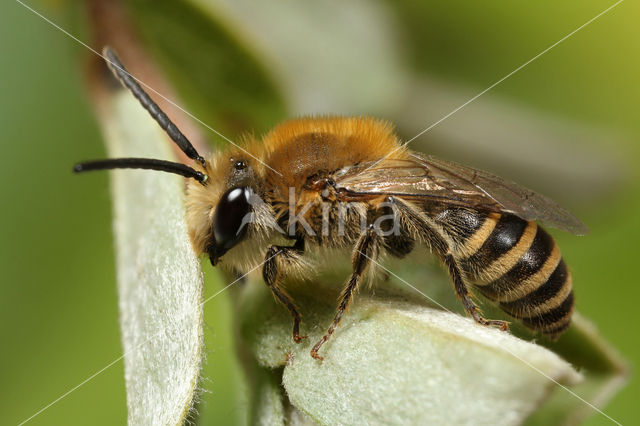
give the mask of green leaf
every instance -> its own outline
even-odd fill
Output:
[[[286,424],[286,416],[284,403],[283,392],[281,385],[281,371],[254,366],[255,375],[254,379],[255,385],[253,392],[253,400],[251,418],[252,424],[270,426],[280,425],[284,426]]]
[[[202,356],[202,280],[199,263],[192,250],[187,234],[183,201],[184,179],[176,175],[143,171],[119,170],[112,172],[112,196],[114,204],[114,229],[116,241],[118,289],[129,424],[180,424],[188,414],[196,391]],[[110,157],[142,157],[172,160],[169,143],[163,132],[128,91],[119,90],[110,94],[104,105],[101,121]]]
[[[248,45],[260,52],[260,57],[274,76],[293,114],[347,114],[351,115],[372,114],[383,117],[400,104],[409,87],[406,70],[401,60],[401,52],[396,43],[398,41],[388,7],[381,2],[352,1],[348,2],[295,2],[281,1],[259,2],[248,0],[190,0],[216,19],[227,24]]]
[[[577,313],[573,316],[573,322],[569,330],[556,342],[545,341],[542,343],[570,362],[580,371],[584,378],[583,382],[572,388],[573,392],[596,407],[601,408],[624,386],[629,378],[630,369],[628,364],[617,352],[597,331],[594,325]],[[596,412],[593,408],[575,396],[561,389],[557,389],[543,409],[536,413],[528,421],[528,425],[545,425],[552,421],[555,424],[576,424]]]
[[[196,117],[233,140],[242,133],[253,131],[264,132],[286,116],[285,106],[270,74],[244,41],[239,36],[238,32],[226,27],[223,21],[217,20],[211,15],[187,1],[163,1],[135,0],[130,2],[130,9],[138,29],[147,45],[184,99],[188,101],[189,109]],[[213,141],[220,142],[221,138],[211,135]]]

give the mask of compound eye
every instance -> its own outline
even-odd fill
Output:
[[[225,251],[237,244],[246,234],[248,219],[248,215],[251,211],[251,206],[249,202],[252,192],[250,188],[244,187],[238,187],[229,190],[223,194],[216,208],[213,220],[213,230],[216,247]]]

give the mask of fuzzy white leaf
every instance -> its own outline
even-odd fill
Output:
[[[261,295],[245,297],[248,309],[255,310],[260,303],[260,313],[248,318],[243,328],[258,364],[268,368],[284,367],[283,374],[284,389],[292,405],[320,424],[463,424],[512,425],[521,423],[548,398],[555,385],[550,379],[569,384],[575,384],[582,378],[568,363],[546,348],[517,338],[508,333],[480,326],[467,318],[396,298],[359,296],[333,338],[320,350],[325,359],[322,363],[309,357],[310,346],[317,340],[332,317],[333,293],[306,287],[308,295],[298,295],[302,312],[307,312],[305,332],[310,331],[308,342],[297,345],[291,342],[291,319],[260,290],[246,290]]]
[[[112,172],[112,191],[115,215],[114,228],[116,243],[119,303],[125,366],[125,375],[129,424],[182,424],[192,404],[201,367],[202,349],[202,279],[199,262],[193,252],[188,238],[183,205],[184,179],[172,174],[149,171],[119,170]],[[108,150],[111,157],[139,157],[171,159],[171,152],[165,135],[130,93],[120,90],[111,96],[102,119]]]

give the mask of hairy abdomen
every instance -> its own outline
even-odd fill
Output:
[[[552,237],[534,222],[524,220],[512,214],[482,213],[467,209],[449,209],[438,215],[437,220],[454,242],[453,255],[466,273],[468,279],[480,293],[496,303],[508,314],[520,320],[523,324],[552,338],[556,337],[569,327],[574,304],[571,276]]]

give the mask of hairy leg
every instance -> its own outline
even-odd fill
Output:
[[[317,354],[322,345],[327,342],[338,326],[344,314],[348,308],[362,280],[364,274],[371,261],[376,259],[378,251],[379,237],[376,235],[372,226],[366,231],[359,239],[354,248],[352,256],[352,262],[353,272],[344,289],[340,298],[340,302],[333,321],[325,334],[314,346],[311,351],[311,356],[322,361],[323,357]]]
[[[508,322],[500,320],[489,320],[482,317],[480,309],[475,304],[471,298],[462,274],[454,258],[451,254],[443,255],[443,261],[449,272],[453,281],[456,293],[461,299],[466,312],[478,323],[487,326],[493,326],[504,330],[508,330]]]
[[[280,285],[281,277],[282,262],[286,262],[299,256],[304,250],[303,240],[299,240],[293,247],[279,246],[271,246],[266,253],[265,260],[262,270],[264,280],[267,285],[276,299],[288,309],[293,318],[293,338],[296,343],[307,337],[299,333],[301,318],[299,311],[292,299]]]
[[[475,321],[482,325],[499,327],[503,330],[508,330],[508,322],[499,320],[489,320],[484,318],[481,314],[480,309],[476,306],[471,297],[462,271],[451,252],[449,245],[445,239],[426,215],[422,214],[418,209],[412,207],[397,199],[390,197],[390,201],[394,203],[406,226],[413,228],[419,239],[426,243],[439,258],[447,268],[453,282],[457,296],[461,299],[465,310]]]

